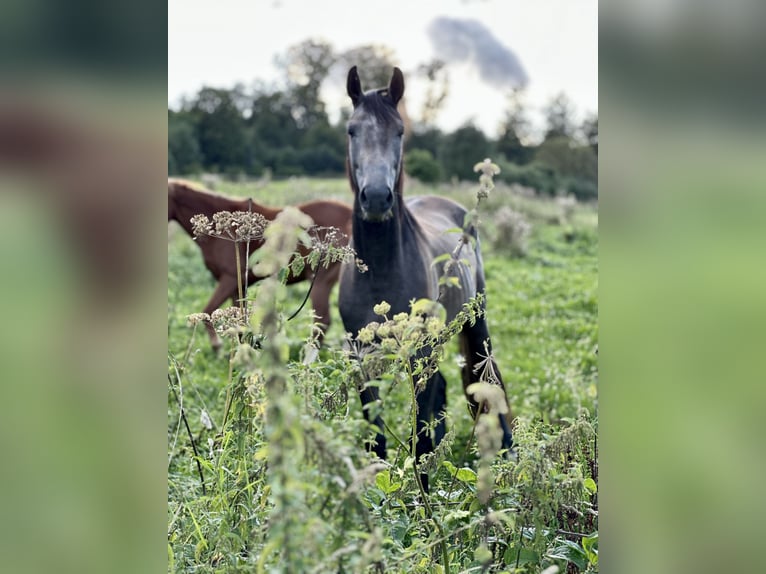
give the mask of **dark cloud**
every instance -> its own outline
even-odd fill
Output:
[[[527,84],[528,76],[517,56],[497,39],[487,27],[475,20],[440,17],[433,20],[428,28],[428,33],[437,57],[447,62],[468,62],[476,68],[483,80],[497,87],[521,87]]]

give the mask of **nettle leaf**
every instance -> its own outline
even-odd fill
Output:
[[[574,542],[567,540],[561,540],[558,546],[547,554],[548,558],[563,559],[576,565],[579,569],[584,570],[586,567],[588,562],[586,553],[584,548]]]
[[[476,472],[469,468],[465,467],[459,469],[449,461],[443,461],[443,466],[447,469],[451,476],[464,483],[469,484],[475,484],[477,481],[477,476]]]
[[[460,481],[469,484],[475,484],[477,481],[477,475],[472,469],[464,467],[458,470],[456,474],[456,478]]]
[[[595,533],[594,535],[582,538],[582,545],[588,560],[590,564],[594,565],[598,565],[598,533]]]
[[[444,521],[448,524],[454,522],[458,522],[471,515],[471,513],[467,511],[463,510],[455,510],[446,514]]]
[[[514,565],[518,564],[520,566],[527,564],[538,564],[540,560],[540,554],[531,549],[523,547],[520,548],[512,546],[505,551],[503,559],[506,565]]]
[[[376,475],[376,486],[387,495],[400,489],[403,483],[399,482],[391,482],[390,471],[387,469],[380,472]]]
[[[586,489],[594,495],[597,491],[597,486],[595,482],[592,478],[588,478],[586,479],[585,479],[583,484]]]
[[[290,263],[290,270],[293,276],[295,277],[299,276],[305,267],[305,263],[302,257],[296,256],[298,257],[294,257]]]

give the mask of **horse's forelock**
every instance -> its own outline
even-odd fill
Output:
[[[376,119],[383,121],[399,120],[402,121],[396,106],[390,97],[388,92],[388,88],[380,88],[366,93],[360,102],[365,112],[373,114]]]

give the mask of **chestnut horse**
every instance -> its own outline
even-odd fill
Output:
[[[201,213],[210,218],[214,213],[222,211],[250,211],[261,214],[270,222],[281,212],[281,208],[270,208],[248,199],[226,197],[203,189],[187,181],[168,178],[168,221],[176,220],[188,234],[192,235],[191,217]],[[236,253],[232,242],[224,239],[200,235],[196,241],[202,252],[205,266],[218,282],[214,292],[202,312],[209,314],[216,310],[229,298],[236,304],[238,296]],[[313,272],[307,264],[299,275],[288,275],[287,283],[291,284],[314,278],[310,295],[313,307],[323,334],[330,325],[329,297],[332,289],[339,277],[340,263],[335,263],[326,268],[321,267]],[[296,207],[310,216],[319,230],[319,239],[325,238],[328,228],[337,228],[343,234],[339,246],[347,245],[350,231],[351,207],[341,202],[323,200],[304,203]],[[262,241],[251,241],[248,247],[244,242],[237,245],[240,253],[241,277],[247,277],[247,285],[252,284],[264,278],[255,275],[249,267],[246,258],[246,252],[253,253],[262,246]],[[221,340],[209,322],[206,326],[213,348],[217,351],[221,346]],[[309,252],[302,245],[298,252],[304,256]]]
[[[448,283],[440,288],[439,279],[444,272],[444,262],[434,265],[434,259],[454,251],[459,236],[447,230],[463,227],[466,209],[451,200],[434,196],[415,197],[405,200],[403,196],[403,123],[396,107],[405,90],[402,72],[396,67],[388,88],[364,92],[354,66],[348,73],[347,91],[354,107],[348,125],[347,168],[354,199],[352,223],[352,245],[357,255],[369,268],[364,274],[355,265],[344,264],[341,272],[339,301],[340,313],[346,330],[354,334],[370,322],[380,320],[372,308],[383,300],[389,303],[391,315],[409,311],[411,301],[423,298],[439,301],[446,308],[448,321],[452,320],[468,301],[486,290],[477,229],[468,230],[474,240],[464,245],[459,261],[455,261],[450,275],[459,281],[458,287]],[[438,370],[417,394],[416,460],[433,451],[445,434],[446,381]],[[464,389],[480,379],[479,368],[492,353],[484,306],[473,323],[467,322],[459,335],[461,351],[465,359],[462,375]],[[369,420],[368,404],[379,400],[378,387],[365,385],[360,392],[364,415]],[[373,422],[378,429],[373,450],[381,458],[385,458],[386,444],[381,416],[377,416]],[[503,433],[503,447],[510,448],[512,444],[510,408],[507,415],[498,415]],[[477,417],[478,403],[466,392],[472,414]],[[497,365],[490,359],[506,401],[505,390]],[[436,421],[433,440],[425,429]],[[428,476],[420,475],[426,491],[428,487]],[[419,356],[430,356],[430,349],[422,349]]]

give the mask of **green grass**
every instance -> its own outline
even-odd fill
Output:
[[[199,451],[208,491],[203,497],[189,439],[180,421],[176,395],[180,389],[172,367],[175,394],[168,392],[170,571],[258,571],[290,571],[296,568],[319,571],[376,571],[371,564],[379,560],[387,572],[437,571],[448,557],[453,572],[483,565],[486,545],[494,570],[536,572],[553,563],[571,571],[594,569],[556,530],[597,529],[592,518],[576,516],[563,508],[596,504],[583,481],[597,477],[589,430],[597,425],[597,212],[593,206],[578,205],[570,223],[559,225],[557,204],[549,200],[523,197],[500,185],[480,208],[490,331],[498,365],[508,388],[511,406],[518,421],[519,461],[493,461],[495,484],[490,508],[476,501],[477,484],[453,480],[442,466],[434,474],[431,503],[449,537],[443,548],[421,503],[404,454],[392,459],[387,476],[403,481],[401,488],[387,494],[374,477],[350,494],[350,465],[360,469],[370,462],[358,441],[365,428],[355,390],[350,386],[346,402],[339,390],[351,369],[341,351],[344,333],[333,294],[333,323],[318,362],[307,368],[298,362],[311,325],[306,310],[284,327],[283,350],[294,401],[279,408],[294,419],[290,443],[294,476],[285,479],[272,459],[270,477],[263,460],[275,455],[265,427],[266,394],[245,370],[230,370],[228,357],[215,357],[202,328],[193,333],[185,317],[201,310],[215,286],[192,240],[173,223],[168,230],[168,342],[172,360],[180,363],[184,408]],[[222,183],[217,191],[275,205],[286,205],[317,198],[351,199],[346,181],[298,179],[278,182]],[[441,365],[448,382],[449,428],[455,430],[452,452],[442,456],[457,467],[480,468],[482,463],[474,442],[453,345]],[[505,203],[524,213],[533,226],[526,258],[511,258],[507,246],[494,244],[493,213]],[[408,438],[410,390],[393,375],[384,380],[385,419],[397,435]],[[406,194],[438,193],[472,206],[477,185],[428,187],[412,182]],[[243,384],[250,389],[249,399],[238,403],[235,425],[221,430],[225,397]],[[282,309],[287,315],[299,306],[308,284],[287,287]],[[499,526],[488,526],[481,521],[489,508],[511,517]],[[207,431],[200,420],[203,408],[210,415],[215,429]],[[569,542],[582,549],[582,540],[570,537]],[[285,547],[281,550],[268,545],[277,539]],[[290,487],[278,497],[279,484]],[[303,541],[294,547],[289,542],[298,537]]]

